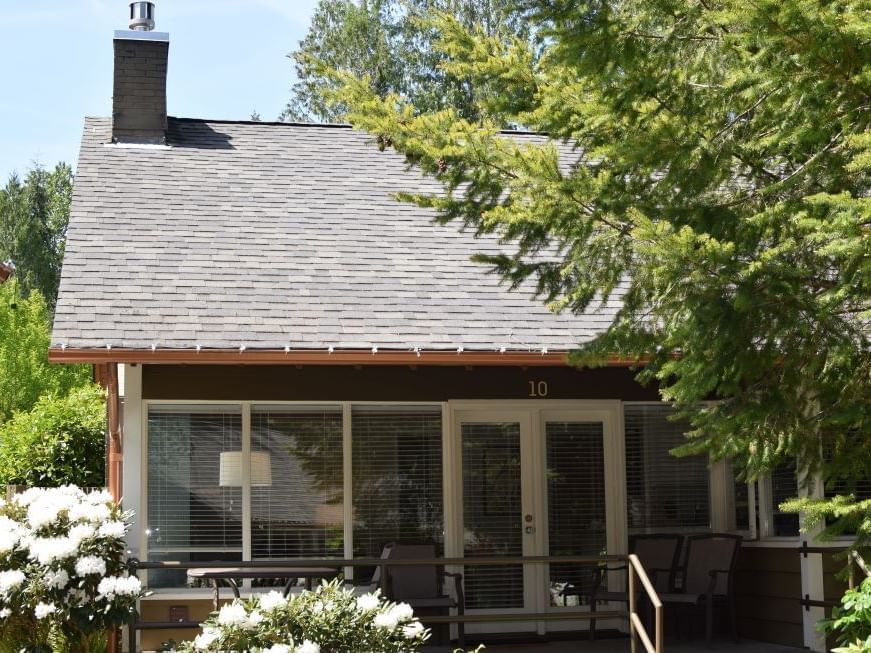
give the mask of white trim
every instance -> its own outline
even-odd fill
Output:
[[[729,464],[725,459],[710,462],[709,467],[710,524],[713,532],[725,532],[735,530],[735,512],[734,497],[732,487],[734,480]]]
[[[248,561],[252,560],[252,536],[251,529],[252,507],[251,476],[251,466],[250,462],[251,448],[251,402],[243,402],[241,420],[241,437],[242,467],[241,471],[242,493],[242,561]],[[245,582],[246,589],[249,584]]]
[[[342,440],[343,462],[343,553],[346,559],[353,559],[353,470],[352,425],[351,421],[352,411],[350,402],[343,402],[341,406],[342,414]],[[344,571],[345,578],[354,581],[354,567],[346,567]]]
[[[802,593],[812,599],[820,600],[825,598],[824,579],[822,555],[818,552],[800,556],[800,562]],[[803,621],[804,646],[812,650],[821,652],[826,650],[825,636],[816,628],[819,621],[825,618],[825,610],[820,607],[813,607],[802,611]],[[806,483],[808,475],[807,469],[803,467],[797,480],[798,490],[798,496],[802,498],[822,498],[824,494],[824,487],[820,478],[816,477]],[[800,529],[806,540],[816,540],[822,529],[818,526],[814,529],[806,531],[805,515],[800,513]]]
[[[139,558],[141,543],[138,536],[144,523],[140,510],[142,503],[142,473],[141,454],[144,450],[142,444],[143,435],[142,422],[142,400],[141,396],[142,380],[142,367],[138,365],[124,365],[125,389],[122,436],[123,457],[122,478],[122,506],[124,510],[133,510],[130,529],[126,538],[129,555]]]

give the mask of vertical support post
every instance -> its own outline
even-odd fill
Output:
[[[107,429],[108,433],[107,444],[107,487],[114,502],[121,504],[123,453],[120,414],[120,398],[117,363],[107,363],[98,366],[103,369],[95,369],[95,376],[101,380],[107,395]],[[107,653],[118,653],[120,646],[120,632],[112,629],[107,636]]]
[[[637,653],[637,636],[633,616],[637,613],[636,596],[636,583],[634,566],[630,558],[628,562],[628,589],[629,611],[629,621],[630,647],[631,653]]]

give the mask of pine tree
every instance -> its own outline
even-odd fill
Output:
[[[509,0],[330,0],[321,0],[315,11],[309,31],[297,50],[290,55],[295,62],[297,80],[291,89],[292,97],[280,119],[299,121],[343,122],[345,110],[344,104],[331,101],[331,92],[335,90],[335,81],[323,68],[340,70],[358,77],[367,76],[371,90],[381,97],[395,93],[405,96],[420,112],[453,106],[461,115],[470,118],[476,116],[475,89],[469,77],[456,75],[440,67],[447,56],[434,45],[439,32],[425,18],[429,11],[444,11],[466,26],[481,25],[487,35],[509,31],[516,34],[523,33],[520,15]]]
[[[553,310],[581,312],[596,302],[619,297],[623,308],[607,332],[573,356],[577,364],[597,364],[613,353],[639,360],[639,380],[658,382],[662,399],[674,402],[696,427],[682,452],[708,451],[715,457],[729,457],[749,478],[796,456],[812,473],[847,482],[871,478],[871,237],[871,131],[871,27],[868,0],[834,0],[824,3],[801,0],[640,0],[628,2],[526,0],[520,11],[536,41],[468,28],[447,12],[431,20],[446,74],[468,79],[476,89],[474,121],[453,108],[420,109],[403,96],[373,93],[370,81],[341,71],[332,73],[352,123],[405,155],[411,163],[443,183],[444,194],[403,196],[403,200],[435,208],[441,218],[504,238],[507,253],[478,259],[514,285],[531,279]],[[550,142],[512,139],[498,130],[509,123],[550,134]]]

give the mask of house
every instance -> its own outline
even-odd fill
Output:
[[[823,650],[813,626],[823,612],[800,607],[801,596],[823,597],[823,555],[799,555],[798,520],[775,507],[797,490],[793,469],[751,485],[735,480],[728,463],[669,456],[684,432],[653,387],[640,387],[626,362],[616,358],[600,370],[576,369],[565,364],[565,353],[608,327],[618,300],[577,315],[551,313],[525,288],[512,292],[469,258],[474,252],[496,252],[507,245],[433,222],[433,213],[394,200],[395,192],[438,190],[394,153],[379,150],[369,135],[341,126],[168,118],[165,105],[169,35],[151,31],[116,32],[113,116],[85,120],[50,355],[56,363],[93,363],[110,392],[109,486],[137,516],[127,546],[142,560],[211,561],[378,556],[387,541],[431,541],[445,557],[623,553],[634,533],[732,531],[745,535],[738,577],[741,631],[746,637]],[[586,621],[523,622],[524,613],[588,609],[559,595],[561,587],[584,579],[572,565],[508,565],[498,569],[465,569],[468,611],[515,610],[518,622],[469,625],[480,632],[536,631],[541,636],[586,627]],[[147,577],[154,594],[141,603],[145,618],[165,621],[178,605],[201,617],[210,607],[208,590],[188,587],[183,571],[162,570]],[[175,633],[142,633],[146,649]],[[511,138],[542,141],[541,135],[515,133]]]

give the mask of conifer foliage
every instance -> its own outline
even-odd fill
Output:
[[[596,365],[612,352],[642,360],[640,379],[658,382],[663,399],[676,402],[697,428],[684,450],[733,457],[751,476],[793,456],[830,479],[871,479],[871,348],[869,342],[871,279],[871,132],[871,25],[867,0],[637,0],[632,2],[527,0],[517,9],[534,40],[467,27],[446,12],[431,18],[444,71],[469,80],[478,89],[473,122],[450,108],[420,112],[406,96],[374,94],[368,79],[334,71],[350,120],[444,184],[444,194],[403,196],[404,200],[437,209],[440,218],[504,238],[505,255],[479,258],[513,285],[533,281],[541,297],[556,310],[580,312],[606,297],[622,297],[622,311],[607,333],[576,353],[576,362]],[[498,130],[507,123],[550,134],[550,144],[508,137]],[[571,161],[557,155],[559,140],[572,148]]]

